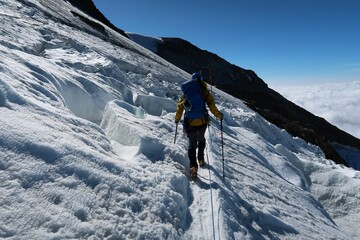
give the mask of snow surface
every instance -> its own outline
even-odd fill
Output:
[[[162,43],[162,40],[163,39],[150,36],[147,36],[136,33],[126,32],[126,33],[131,39],[132,40],[138,44],[155,53],[158,51],[157,45],[160,43]]]
[[[326,159],[318,147],[310,145],[269,123],[242,102],[212,87],[217,104],[225,116],[223,129],[224,143],[224,163],[221,158],[221,131],[219,122],[214,118],[206,134],[208,144],[206,149],[207,167],[199,170],[199,180],[195,182],[188,181],[189,164],[186,153],[186,140],[181,134],[181,125],[174,145],[175,128],[174,121],[175,101],[180,93],[180,84],[190,78],[188,74],[104,26],[106,33],[95,31],[71,13],[75,12],[97,23],[65,1],[44,1],[28,0],[14,1],[0,0],[0,57],[0,238],[9,239],[356,239],[360,237],[359,222],[360,172],[333,163]]]

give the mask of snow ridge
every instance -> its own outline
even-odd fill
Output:
[[[173,122],[176,100],[180,93],[180,84],[190,78],[188,74],[104,26],[105,31],[114,41],[107,41],[72,13],[83,14],[65,1],[53,3],[35,0],[13,1],[0,0],[1,7],[0,70],[0,237],[12,239],[312,239],[350,239],[360,235],[356,227],[360,218],[358,208],[359,172],[340,166],[332,165],[317,147],[309,145],[267,122],[240,101],[213,87],[215,99],[224,115],[225,167],[225,179],[222,178],[220,124],[213,118],[206,136],[208,165],[199,171],[199,182],[189,182],[187,175],[189,168],[186,151],[186,140],[179,135],[177,144],[173,144],[175,126]]]

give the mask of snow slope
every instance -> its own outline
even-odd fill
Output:
[[[189,75],[145,49],[105,27],[106,33],[94,30],[83,22],[78,16],[97,22],[63,1],[46,1],[28,0],[14,1],[0,0],[0,57],[0,212],[0,237],[10,239],[353,239],[359,238],[359,172],[337,165],[325,159],[319,149],[291,136],[286,132],[267,122],[240,101],[214,88],[216,102],[225,116],[223,129],[224,143],[224,179],[221,155],[220,123],[214,118],[206,136],[208,143],[206,151],[207,167],[199,170],[200,179],[196,182],[189,182],[187,176],[189,166],[186,154],[186,140],[182,137],[180,125],[176,144],[174,144],[175,126],[173,121],[177,98],[180,93],[180,84],[188,79]]]
[[[127,32],[126,33],[130,38],[132,40],[138,44],[155,53],[157,52],[157,45],[162,42],[162,39],[149,36],[147,36],[135,33]]]

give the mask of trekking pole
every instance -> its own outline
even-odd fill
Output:
[[[223,170],[223,179],[225,178],[224,163],[224,148],[223,133],[223,119],[221,119],[221,140],[222,150],[222,154]]]
[[[210,85],[211,86],[210,89],[211,95],[213,93],[212,90],[213,83],[212,80],[211,69],[209,69]]]
[[[212,88],[213,84],[212,76],[211,69],[212,68],[204,67],[204,70],[205,68],[208,72],[209,76],[209,79],[210,83],[209,81],[210,87],[210,93],[213,94]],[[201,74],[201,69],[200,72]]]
[[[174,145],[176,142],[177,132],[178,126],[178,122],[176,122],[175,136],[174,139]]]

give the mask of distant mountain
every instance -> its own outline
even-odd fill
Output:
[[[179,38],[169,38],[163,37],[162,42],[156,41],[157,47],[156,54],[187,72],[190,73],[200,70],[204,73],[207,82],[215,85],[220,89],[232,95],[245,101],[248,106],[262,115],[265,119],[281,128],[285,129],[294,136],[299,137],[310,143],[319,146],[323,151],[328,159],[333,159],[337,164],[342,164],[356,168],[355,163],[348,163],[343,156],[340,156],[337,150],[339,145],[349,146],[360,150],[360,140],[349,134],[339,129],[322,118],[318,117],[288,100],[272,89],[268,87],[266,83],[251,70],[247,70],[230,63],[213,53],[200,49],[189,42]]]

